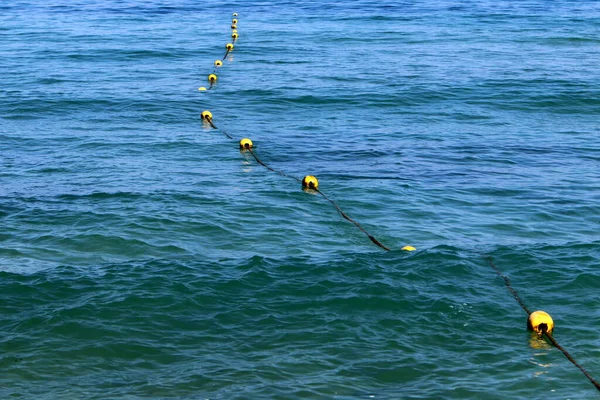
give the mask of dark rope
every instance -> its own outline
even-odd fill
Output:
[[[387,251],[390,251],[390,249],[381,243],[375,238],[371,235],[357,222],[352,219],[346,214],[342,211],[340,207],[332,200],[327,197],[323,192],[313,187],[311,188],[315,190],[335,207],[342,217],[352,223],[362,231],[374,244]]]
[[[227,49],[225,54],[222,59],[222,61],[224,61],[229,53],[230,51],[230,49]]]
[[[281,171],[275,169],[269,166],[260,160],[254,152],[251,147],[245,147],[246,150],[248,150],[257,162],[257,163],[261,165],[267,169],[280,175],[286,177],[291,178],[299,182],[302,182],[299,178],[289,175]]]
[[[545,335],[552,344],[554,346],[562,352],[569,361],[573,363],[588,379],[596,388],[596,389],[600,391],[600,384],[578,363],[576,361],[554,338],[547,330],[548,328],[546,324],[539,324],[542,332],[540,336]],[[519,304],[528,315],[532,314],[531,313],[521,300],[516,291],[511,285],[509,279],[504,275],[500,271],[493,262],[491,256],[486,256],[487,261],[488,260],[489,264],[500,277],[502,277],[507,287],[514,297]]]
[[[352,223],[357,227],[375,244],[384,250],[389,251],[390,249],[382,244],[375,238],[371,235],[359,224],[342,211],[340,207],[332,200],[328,198],[325,194],[313,186],[309,187],[315,190],[335,207],[342,217]],[[285,177],[291,178],[299,182],[302,182],[302,180],[296,177],[287,174],[279,170],[277,170],[269,166],[260,160],[251,148],[248,146],[244,149],[248,150],[257,162],[259,164],[271,171],[279,174]]]
[[[546,331],[547,327],[546,328],[545,323],[542,327],[542,333],[548,338],[550,342],[564,354],[567,359],[573,363],[588,379],[596,388],[596,389],[600,391],[600,385],[582,366],[578,363],[574,359],[554,338],[551,334]]]
[[[233,137],[231,136],[226,132],[214,125],[211,118],[207,116],[208,117],[205,117],[207,121],[208,121],[212,128],[219,130],[228,138],[232,140],[233,140]]]
[[[486,256],[487,261],[492,268],[504,281],[508,289],[519,304],[525,312],[529,315],[531,314],[530,310],[527,308],[523,302],[514,288],[512,287],[508,277],[501,273],[501,272],[496,266],[493,262],[491,256]]]

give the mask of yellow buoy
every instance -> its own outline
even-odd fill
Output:
[[[238,34],[234,32],[235,33],[231,33],[233,34],[231,35],[233,39],[237,39],[238,38]]]
[[[232,18],[232,24],[234,24],[234,25],[238,23],[238,20],[234,18],[233,20]]]
[[[214,65],[218,67],[222,66],[222,64],[223,64],[221,60],[216,60],[214,63]]]
[[[231,26],[232,29],[237,29],[237,25],[233,24]]]
[[[208,119],[212,119],[212,113],[210,111],[206,110],[201,113],[201,117],[203,120]]]
[[[408,245],[403,247],[402,246],[401,250],[406,251],[415,251],[416,249],[415,247]]]
[[[226,45],[226,49],[229,50],[233,50],[234,46],[232,43],[227,43]]]
[[[233,13],[232,15],[235,17],[239,16],[238,15],[238,13]]]
[[[528,318],[527,327],[528,329],[537,332],[539,336],[544,332],[551,334],[554,328],[554,323],[550,315],[543,311],[538,310],[530,314]]]
[[[215,74],[212,74],[208,75],[208,81],[212,83],[216,82],[217,80],[217,76]]]
[[[318,181],[316,177],[314,176],[308,175],[303,178],[302,182],[302,186],[305,188],[314,189],[318,189]]]
[[[206,87],[199,87],[198,89],[199,91],[203,91],[207,90]]]
[[[243,138],[245,139],[240,140],[239,145],[240,145],[240,149],[250,149],[254,146],[253,145],[252,141],[248,138]]]

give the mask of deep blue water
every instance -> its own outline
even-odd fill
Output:
[[[0,397],[36,399],[256,399],[326,398],[347,399],[532,398],[585,399],[597,397],[594,386],[558,349],[526,330],[526,314],[486,259],[489,255],[530,309],[548,311],[556,322],[554,337],[594,378],[600,378],[600,138],[597,120],[600,116],[600,3],[593,1],[438,1],[328,2],[304,0],[275,2],[59,0],[6,0],[0,9]],[[320,191],[391,251],[380,249],[315,191],[304,191],[295,179],[316,175]],[[233,12],[239,13],[239,39],[219,69],[212,64],[226,54]],[[252,138],[255,156],[282,175],[266,169],[248,152],[239,152],[238,139]],[[198,91],[214,70],[219,80],[207,91]],[[216,130],[199,117],[203,110],[210,110]],[[412,252],[399,250],[407,244],[417,248]]]

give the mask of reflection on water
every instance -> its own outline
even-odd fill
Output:
[[[553,347],[542,337],[539,337],[537,334],[532,332],[529,339],[529,344],[532,349],[537,350],[549,350]],[[542,358],[548,355],[548,351],[537,351],[532,354],[532,358],[528,361],[533,364],[546,369],[551,367],[553,363],[546,363],[540,362]],[[542,370],[534,372],[534,377],[538,377],[549,372],[546,370]]]

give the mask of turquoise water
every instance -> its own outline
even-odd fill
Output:
[[[36,399],[255,399],[326,398],[347,399],[532,398],[585,399],[597,397],[596,389],[561,352],[526,331],[526,315],[484,257],[490,255],[529,308],[548,311],[556,323],[554,337],[594,378],[600,378],[600,298],[600,136],[599,3],[592,1],[540,1],[314,2],[230,2],[80,0],[75,2],[7,0],[0,9],[0,397]],[[304,192],[296,181],[267,170],[236,145],[243,136],[253,139],[256,155],[268,165],[294,177],[317,175],[321,191],[392,251],[382,251],[316,192]],[[239,40],[218,71],[219,81],[208,91],[200,92],[230,39],[232,12],[239,12]],[[200,120],[202,110],[211,110],[217,131]],[[407,244],[418,251],[400,251]]]

